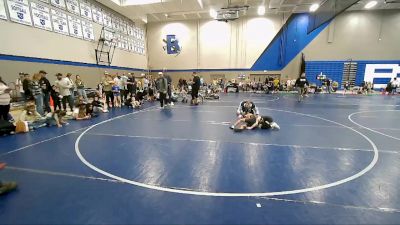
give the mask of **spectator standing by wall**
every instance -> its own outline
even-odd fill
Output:
[[[135,81],[134,73],[128,73],[128,76],[127,87],[129,95],[133,95],[136,94],[136,79]]]
[[[25,99],[25,95],[23,85],[23,81],[25,78],[25,77],[24,73],[20,72],[19,74],[19,78],[16,79],[15,85],[16,89],[19,93],[22,99]]]
[[[121,99],[123,103],[126,99],[128,94],[127,86],[128,78],[125,74],[124,72],[123,74],[120,78],[121,82]]]
[[[392,94],[395,94],[397,90],[398,87],[399,89],[400,85],[400,83],[397,79],[396,76],[391,83],[392,89]]]
[[[166,96],[168,88],[168,84],[167,80],[164,76],[162,72],[159,72],[159,77],[156,82],[157,89],[159,93],[159,97],[160,105],[161,108],[164,108],[164,103],[166,103]]]
[[[56,76],[57,76],[57,80],[55,83],[55,84],[58,88],[60,96],[62,96],[62,100],[63,110],[66,111],[66,103],[68,102],[71,112],[73,112],[74,102],[72,97],[71,96],[71,91],[70,91],[73,86],[72,82],[66,77],[67,78],[63,78],[61,73],[57,73]]]
[[[29,74],[25,73],[24,74],[24,79],[22,83],[23,87],[25,100],[30,99],[32,96],[30,89],[31,78]]]
[[[33,75],[32,81],[30,84],[30,88],[29,88],[35,101],[36,108],[37,112],[41,115],[44,115],[43,104],[43,94],[42,89],[40,85],[41,75],[38,73],[37,73]]]
[[[79,75],[76,75],[75,84],[75,85],[77,89],[78,96],[83,97],[85,102],[88,103],[88,100],[85,89],[85,85],[83,81],[82,80]]]
[[[112,78],[108,73],[109,72],[105,72],[104,75],[103,79],[102,77],[103,91],[105,92],[106,98],[106,103],[108,108],[110,108],[110,103],[111,101],[111,106],[114,107],[114,97],[112,91],[112,87],[114,83],[113,79]]]
[[[41,77],[40,81],[39,81],[43,94],[43,99],[44,109],[47,113],[51,112],[50,103],[50,96],[52,87],[49,81],[46,77],[46,73],[47,74],[44,70],[41,70],[39,73]]]
[[[72,78],[72,74],[71,73],[67,73],[66,77],[70,82],[72,85],[72,87],[70,89],[70,94],[69,98],[71,98],[68,100],[74,102],[75,96],[75,84]]]
[[[193,72],[193,78],[192,91],[191,93],[192,97],[191,104],[195,104],[195,105],[199,104],[197,102],[198,94],[201,84],[200,78],[199,77],[196,72]]]
[[[53,85],[52,88],[51,93],[51,97],[53,100],[54,107],[54,111],[58,110],[57,109],[61,110],[62,109],[61,105],[61,101],[60,97],[59,88],[55,85]]]
[[[10,92],[11,90],[3,80],[1,76],[0,79],[0,120],[3,120],[8,121],[8,114],[10,110],[10,103],[11,99],[10,96]]]

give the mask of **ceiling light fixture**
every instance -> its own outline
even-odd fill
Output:
[[[210,13],[209,11],[211,17],[215,19],[217,16],[218,15],[216,10],[212,9],[210,9]]]
[[[309,12],[314,12],[319,8],[319,4],[313,4],[311,5],[309,10],[311,11]]]
[[[257,11],[258,15],[259,15],[261,16],[265,14],[265,6],[259,6]]]
[[[372,1],[368,2],[365,6],[365,9],[370,9],[376,6],[377,5],[377,1]]]

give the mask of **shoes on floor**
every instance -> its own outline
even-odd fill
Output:
[[[270,124],[270,125],[272,129],[276,129],[279,130],[280,128],[280,127],[277,123],[273,122]]]

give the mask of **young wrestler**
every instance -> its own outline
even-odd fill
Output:
[[[63,117],[66,116],[66,111],[60,110],[56,110],[53,112],[51,112],[47,114],[46,122],[47,126],[55,126],[62,127],[63,124],[68,124],[64,119]]]
[[[236,121],[230,128],[235,130],[236,131],[241,131],[255,124],[257,120],[257,116],[251,113],[247,113]]]
[[[256,127],[260,128],[261,129],[275,129],[279,130],[280,129],[279,125],[275,122],[274,122],[272,117],[268,116],[257,116],[256,118],[256,122],[252,125],[246,128],[249,129],[253,129]]]
[[[244,117],[237,120],[234,125],[233,124],[230,128],[235,130],[236,131],[240,131],[246,129],[250,130],[255,128],[266,129],[275,129],[279,130],[280,129],[279,125],[275,122],[273,121],[272,117],[266,116],[257,116],[253,114],[249,113],[244,116]]]

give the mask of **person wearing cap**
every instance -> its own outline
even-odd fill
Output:
[[[106,73],[105,71],[104,76],[102,79],[103,91],[105,92],[106,98],[106,103],[108,108],[110,108],[110,100],[111,102],[111,106],[114,107],[114,97],[112,91],[112,87],[114,83],[114,81],[112,77],[111,77],[107,71]]]
[[[20,72],[19,74],[19,78],[16,79],[15,86],[17,91],[19,92],[22,99],[25,99],[25,95],[23,87],[23,81],[25,78],[25,76],[23,72]]]
[[[52,88],[50,83],[48,79],[46,77],[47,72],[46,72],[43,70],[39,71],[39,73],[41,76],[39,83],[42,89],[43,95],[43,99],[44,109],[47,113],[51,112],[50,103],[50,96]]]
[[[164,108],[164,103],[166,103],[166,96],[168,89],[168,82],[166,78],[164,76],[162,72],[160,72],[158,73],[159,77],[156,82],[157,89],[159,93],[159,97],[160,105],[161,108]]]
[[[60,73],[56,73],[57,81],[55,81],[55,85],[58,87],[60,96],[62,96],[62,100],[63,110],[66,111],[66,104],[68,100],[68,102],[71,112],[73,112],[74,102],[72,97],[71,99],[71,94],[70,90],[73,85],[71,81],[67,78],[63,78],[63,75]]]

